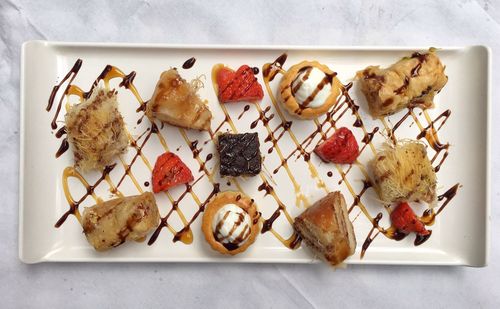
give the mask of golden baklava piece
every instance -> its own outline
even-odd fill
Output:
[[[413,53],[410,57],[406,57],[395,63],[389,67],[384,69],[377,66],[370,66],[357,73],[357,77],[361,85],[361,90],[365,96],[368,103],[370,113],[374,118],[381,117],[395,113],[404,108],[410,107],[415,107],[430,108],[434,106],[433,100],[435,96],[444,87],[447,82],[448,78],[445,73],[445,67],[441,62],[434,50],[424,53]]]
[[[318,256],[333,266],[340,264],[348,257],[354,254],[356,246],[356,240],[353,227],[349,218],[345,200],[343,196],[339,191],[330,193],[315,203],[296,218],[293,225],[295,230],[310,249]]]
[[[289,113],[300,118],[307,119],[312,119],[324,114],[336,103],[338,98],[341,93],[341,84],[336,75],[338,75],[325,65],[321,64],[316,61],[302,61],[289,69],[284,75],[280,84],[280,97],[282,102]]]
[[[118,109],[117,94],[114,90],[107,90],[103,88],[96,87],[88,98],[78,104],[71,106],[65,117],[65,122],[68,140],[73,151],[76,167],[83,172],[94,169],[101,169],[113,162],[116,156],[125,152],[129,143],[123,118]]]
[[[399,141],[396,145],[390,144],[385,144],[382,149],[378,152],[370,164],[375,183],[375,188],[381,201],[386,204],[390,204],[394,202],[404,202],[421,201],[433,204],[436,200],[436,187],[437,181],[435,172],[428,157],[425,145],[420,142],[411,140]]]
[[[82,217],[82,221],[83,231],[89,243],[98,251],[104,251],[111,248],[119,246],[127,240],[143,241],[149,232],[158,226],[160,219],[159,213],[153,193],[147,192],[140,195],[125,197],[121,197],[104,202],[99,203],[91,207],[85,208]]]
[[[180,76],[177,70],[174,68],[162,73],[156,87],[152,97],[146,107],[146,114],[151,119],[157,119],[163,122],[176,126],[190,129],[205,130],[209,130],[211,121],[212,115],[205,101],[201,100],[197,93],[202,84],[198,79],[188,82]]]

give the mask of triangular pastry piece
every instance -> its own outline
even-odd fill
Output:
[[[152,119],[157,119],[163,122],[176,126],[190,129],[205,130],[209,130],[212,115],[205,102],[201,100],[197,93],[198,88],[194,83],[190,83],[181,77],[175,68],[164,72],[161,75],[151,99],[147,104],[146,111],[147,116]]]
[[[320,257],[332,265],[338,265],[355,252],[356,244],[355,236],[352,224],[349,219],[345,199],[339,191],[330,193],[310,207],[295,219],[293,226],[295,230],[310,249]]]

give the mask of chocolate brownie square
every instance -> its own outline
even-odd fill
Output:
[[[257,175],[261,170],[261,164],[260,145],[257,133],[232,134],[228,133],[225,133],[218,136],[218,148],[220,160],[220,172],[221,176]]]

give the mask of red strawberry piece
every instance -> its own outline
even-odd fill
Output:
[[[254,75],[253,69],[247,65],[242,65],[235,73],[231,68],[224,67],[217,72],[217,82],[219,91],[218,95],[220,103],[244,101],[252,101],[261,100],[264,95],[262,87],[259,83]]]
[[[171,152],[167,152],[158,157],[153,170],[152,179],[153,192],[156,193],[163,191],[180,184],[184,184],[189,182],[194,179],[192,174],[190,170],[181,160],[178,156]]]
[[[316,147],[314,151],[323,161],[327,162],[331,162],[341,164],[350,164],[355,161],[359,154],[359,148],[356,140],[352,132],[348,128],[342,127],[337,130],[332,136],[322,143]]]
[[[424,225],[416,216],[409,204],[405,202],[398,205],[392,212],[390,217],[393,225],[399,231],[403,233],[408,234],[412,232],[415,232],[420,235],[425,236],[430,234],[430,231],[426,230]]]

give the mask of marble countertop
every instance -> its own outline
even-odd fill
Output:
[[[3,201],[0,211],[0,296],[2,307],[75,307],[225,307],[274,308],[295,307],[300,308],[347,307],[500,307],[500,295],[497,283],[500,276],[500,228],[495,225],[500,221],[499,188],[495,184],[500,182],[500,150],[497,143],[493,142],[491,157],[492,178],[491,245],[489,266],[485,268],[384,266],[354,266],[334,271],[319,265],[164,264],[49,264],[25,265],[18,258],[18,223],[19,98],[20,47],[24,41],[36,39],[66,41],[122,42],[206,44],[375,45],[421,45],[428,46],[485,44],[493,49],[493,115],[498,115],[498,91],[494,86],[500,84],[498,73],[500,54],[500,1],[485,0],[477,1],[370,1],[366,0],[340,1],[243,1],[65,1],[24,1],[2,0],[0,4],[0,83],[3,87],[0,93],[0,140],[4,143],[0,149],[0,195]],[[500,130],[500,122],[492,122],[492,141],[496,141]]]

